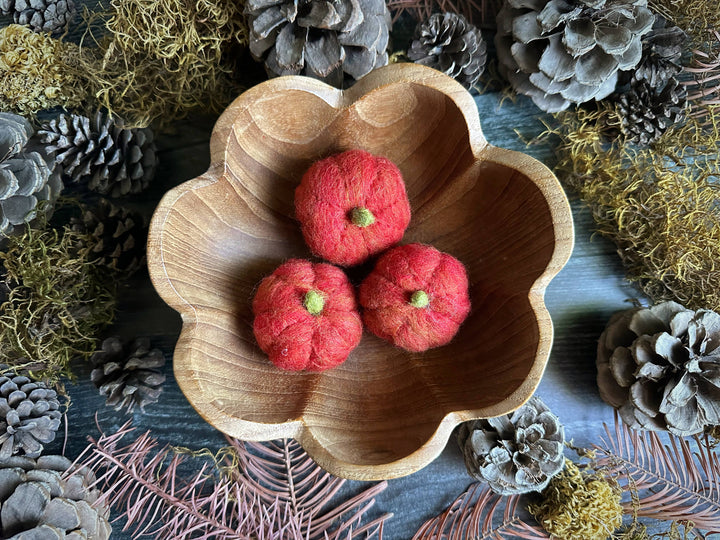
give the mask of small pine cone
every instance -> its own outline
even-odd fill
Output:
[[[11,113],[0,112],[0,235],[10,234],[13,230],[35,216],[38,208],[42,208],[48,214],[52,211],[53,205],[63,187],[59,171],[52,167],[52,159],[45,154],[42,148],[37,148],[30,142],[34,132],[29,122],[22,117]]]
[[[684,121],[687,102],[687,91],[673,76],[663,87],[653,87],[648,80],[633,81],[628,91],[619,95],[617,99],[617,110],[626,140],[642,147],[647,147],[661,137],[668,128]]]
[[[511,414],[499,417],[472,421],[461,425],[458,435],[458,441],[463,452],[468,473],[479,480],[486,481],[494,491],[502,495],[520,494],[544,489],[552,477],[563,469],[564,429],[559,420],[538,397],[532,397],[527,403]]]
[[[136,405],[143,411],[146,405],[157,401],[162,390],[162,385],[166,376],[159,371],[165,364],[164,354],[158,349],[150,349],[150,340],[146,338],[139,338],[130,343],[123,343],[118,337],[112,337],[103,341],[101,349],[93,354],[91,361],[95,367],[91,373],[91,379],[102,395],[107,395],[106,404],[118,410],[125,408],[131,413]]]
[[[480,30],[468,22],[462,15],[447,12],[432,14],[429,19],[416,27],[414,39],[410,46],[407,55],[414,62],[434,68],[446,74],[455,79],[468,89],[476,84],[484,70],[487,58],[487,47]]]
[[[15,23],[25,26],[29,26],[34,32],[55,32],[64,29],[75,13],[75,6],[73,0],[0,0],[0,15],[12,15]]]
[[[43,449],[43,444],[53,441],[60,424],[61,413],[59,409],[60,405],[55,391],[49,388],[43,382],[36,382],[23,375],[17,375],[4,364],[0,364],[0,459],[6,459],[13,455],[23,455],[34,458],[39,456]]]
[[[94,485],[96,479],[92,471],[86,468],[76,469],[70,460],[60,455],[41,456],[37,460],[16,456],[0,461],[0,538],[11,540],[76,539],[109,540],[112,529],[109,520],[109,508],[105,503],[97,504],[101,493]]]
[[[157,161],[152,129],[148,128],[125,129],[122,122],[99,111],[92,120],[86,117],[77,115],[63,115],[42,126],[38,132],[49,153],[55,154],[55,162],[63,166],[65,175],[74,183],[86,183],[89,189],[113,197],[139,193],[147,188],[155,172]]]
[[[556,112],[566,109],[572,103],[577,104],[605,98],[614,92],[620,72],[634,69],[642,57],[641,36],[650,32],[655,17],[647,7],[647,0],[577,0],[569,3],[564,0],[540,0],[529,2],[522,0],[505,0],[497,16],[497,31],[495,39],[500,71],[509,80],[516,92],[530,96],[539,108],[547,112]]]
[[[649,308],[636,308],[617,313],[611,318],[599,341],[597,360],[597,380],[601,397],[608,403],[618,409],[624,423],[634,429],[659,431],[666,430],[683,437],[702,432],[706,426],[720,425],[720,408],[717,403],[720,392],[720,314],[707,310],[692,311],[674,302],[664,302]]]
[[[646,79],[652,88],[662,87],[683,69],[679,63],[687,40],[687,34],[677,26],[668,26],[668,21],[661,16],[655,14],[655,22],[650,33],[642,38],[642,58],[633,75],[634,80]]]
[[[81,218],[72,218],[71,223],[73,230],[85,234],[89,234],[92,238],[91,256],[98,257],[98,263],[121,273],[125,276],[131,275],[144,265],[145,259],[147,236],[147,226],[144,219],[140,214],[115,205],[106,199],[101,199],[97,208],[91,209],[85,209]]]

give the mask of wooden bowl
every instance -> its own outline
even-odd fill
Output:
[[[434,70],[413,64],[396,64],[374,71],[344,92],[309,78],[295,76],[272,79],[245,92],[232,103],[219,119],[211,136],[211,166],[206,173],[167,192],[152,218],[148,251],[149,275],[162,298],[182,315],[183,327],[174,355],[175,378],[190,402],[209,423],[232,436],[246,441],[294,437],[323,468],[340,477],[363,480],[396,478],[419,470],[441,453],[453,428],[462,421],[511,413],[532,395],[544,371],[552,343],[552,323],[543,301],[544,289],[569,258],[573,242],[572,216],[565,195],[551,171],[530,156],[490,146],[483,137],[474,100],[457,82]],[[254,342],[251,303],[258,282],[289,257],[311,258],[294,216],[293,191],[312,161],[355,147],[393,159],[405,177],[413,215],[403,241],[428,243],[459,258],[469,270],[472,311],[451,344],[419,354],[404,352],[365,332],[360,345],[342,366],[320,373],[283,372],[274,367]]]

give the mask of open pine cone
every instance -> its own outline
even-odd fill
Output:
[[[626,140],[639,146],[646,147],[656,141],[672,126],[680,123],[686,118],[687,94],[685,87],[672,76],[662,87],[653,87],[649,80],[643,79],[633,81],[627,91],[620,94],[617,98],[617,112],[621,120],[621,128]]]
[[[165,364],[165,356],[160,349],[150,349],[150,340],[146,338],[139,338],[130,343],[123,343],[117,336],[103,340],[101,349],[93,354],[91,361],[95,367],[91,373],[91,379],[102,395],[107,395],[106,404],[118,410],[126,408],[127,412],[132,412],[137,405],[142,411],[146,405],[157,401],[162,390],[162,384],[165,380],[165,376],[160,370]]]
[[[268,74],[272,76],[301,74],[317,78],[337,87],[342,86],[345,74],[356,80],[378,67],[387,64],[388,58],[386,51],[389,38],[390,14],[383,0],[280,0],[269,2],[262,0],[248,0],[245,10],[250,30],[249,49],[254,58],[264,62]]]
[[[41,456],[36,460],[17,456],[0,460],[0,538],[11,540],[50,540],[71,539],[106,540],[110,537],[109,508],[104,504],[95,506],[100,494],[99,489],[91,487],[95,480],[94,474],[87,468],[75,470],[69,475],[63,473],[72,469],[72,462],[62,455]]]
[[[86,183],[89,189],[113,197],[139,193],[147,188],[154,175],[157,162],[153,133],[150,128],[124,128],[121,122],[112,116],[99,112],[91,119],[77,115],[63,115],[42,126],[38,132],[46,146],[47,152],[55,155],[55,162],[63,166],[65,175],[74,183]]]
[[[32,28],[36,32],[55,32],[64,28],[74,15],[75,7],[73,0],[0,0],[0,15],[12,15],[15,23]]]
[[[688,35],[677,26],[670,26],[664,17],[656,15],[652,30],[642,38],[642,57],[633,74],[633,80],[646,80],[652,88],[661,87],[682,70],[680,61]]]
[[[407,52],[408,57],[414,62],[434,68],[457,80],[465,87],[469,88],[476,84],[484,70],[487,57],[487,47],[480,30],[468,22],[462,15],[447,12],[434,14],[426,21],[421,23],[416,27],[415,36]]]
[[[564,429],[559,420],[538,397],[532,397],[527,403],[511,414],[498,417],[464,423],[459,428],[458,441],[463,452],[468,473],[479,480],[487,481],[493,490],[503,496],[543,490],[552,477],[563,469]]]
[[[6,365],[0,363],[0,460],[18,454],[37,458],[43,450],[43,444],[54,440],[60,424],[61,412],[56,392],[43,383],[33,381],[26,376],[14,374]]]
[[[97,207],[92,209],[88,208],[84,210],[81,218],[71,218],[72,229],[81,233],[89,234],[92,238],[91,257],[98,257],[97,263],[112,269],[126,276],[131,275],[144,265],[145,259],[145,248],[147,240],[147,227],[144,219],[140,214],[113,204],[106,199],[101,199]]]
[[[59,172],[53,169],[51,159],[37,147],[28,143],[34,132],[28,121],[22,117],[11,113],[0,112],[0,235],[11,233],[15,227],[34,217],[39,206],[47,213],[51,211],[54,203],[63,187]]]
[[[646,8],[647,0],[580,0],[568,2],[564,0],[506,0],[496,18],[498,28],[495,39],[500,69],[518,93],[530,96],[538,107],[545,111],[554,112],[563,110],[572,104],[605,98],[615,90],[619,71],[633,69],[642,57],[641,36],[650,31],[655,16]]]
[[[608,403],[617,408],[624,422],[631,428],[647,430],[667,430],[679,436],[686,436],[702,432],[705,426],[720,425],[720,314],[707,310],[692,311],[674,302],[665,302],[649,308],[636,308],[614,314],[600,338],[597,357],[598,383],[601,397]]]

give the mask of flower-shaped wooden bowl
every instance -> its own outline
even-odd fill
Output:
[[[483,137],[474,100],[458,83],[436,71],[413,64],[399,64],[376,70],[344,92],[307,77],[282,77],[260,84],[238,97],[217,121],[211,140],[211,166],[206,173],[167,192],[152,219],[147,259],[152,280],[161,297],[182,316],[183,328],[173,357],[176,379],[190,402],[209,423],[230,435],[247,441],[294,437],[326,471],[353,479],[388,479],[413,473],[426,465],[442,451],[453,428],[462,421],[505,414],[519,407],[532,395],[544,371],[552,341],[552,323],[543,301],[544,289],[569,258],[573,240],[571,215],[565,195],[551,171],[530,156],[490,146]],[[311,258],[294,216],[293,191],[312,161],[355,147],[393,159],[405,177],[413,215],[403,241],[428,243],[459,258],[468,268],[472,311],[451,344],[417,355],[395,348],[366,332],[361,343],[342,366],[320,373],[283,372],[274,367],[254,342],[251,303],[258,282],[289,257]]]

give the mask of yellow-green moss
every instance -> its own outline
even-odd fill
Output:
[[[551,480],[547,488],[542,492],[540,501],[530,505],[528,509],[545,530],[560,540],[606,540],[621,526],[623,511],[620,501],[620,491],[599,475],[583,473],[571,461],[566,460],[565,469]]]
[[[79,106],[88,93],[77,75],[76,65],[79,59],[79,51],[76,45],[65,43],[52,38],[49,34],[37,33],[23,26],[13,24],[0,29],[0,110],[10,111],[31,117],[38,111],[56,106],[73,107]]]
[[[642,149],[626,145],[621,141],[611,143],[617,130],[618,121],[614,110],[608,105],[600,105],[596,110],[560,113],[556,118],[558,123],[548,132],[559,136],[557,172],[562,181],[578,194],[591,207],[599,232],[613,240],[626,267],[628,278],[638,283],[653,300],[672,299],[694,309],[703,308],[720,309],[720,165],[716,159],[720,138],[719,107],[708,107],[709,122],[693,119],[666,132],[652,148]]]
[[[0,257],[6,273],[5,279],[9,292],[7,300],[0,307],[0,361],[16,369],[27,368],[34,377],[56,382],[61,375],[70,376],[70,360],[80,357],[88,358],[96,348],[98,330],[111,322],[114,314],[115,293],[101,271],[92,261],[88,248],[78,248],[83,241],[85,245],[91,244],[86,237],[67,228],[61,231],[51,229],[43,230],[28,228],[24,234],[7,239],[7,247],[0,253]]]
[[[183,116],[192,108],[209,108],[217,110],[225,106],[237,90],[231,81],[233,67],[231,47],[247,44],[247,29],[243,14],[244,2],[232,0],[164,0],[149,2],[145,0],[111,0],[109,11],[98,16],[104,18],[107,37],[98,43],[95,59],[86,62],[86,68],[93,93],[104,107],[123,118],[129,127],[146,126],[155,120],[168,123]],[[86,36],[85,43],[92,41]]]

